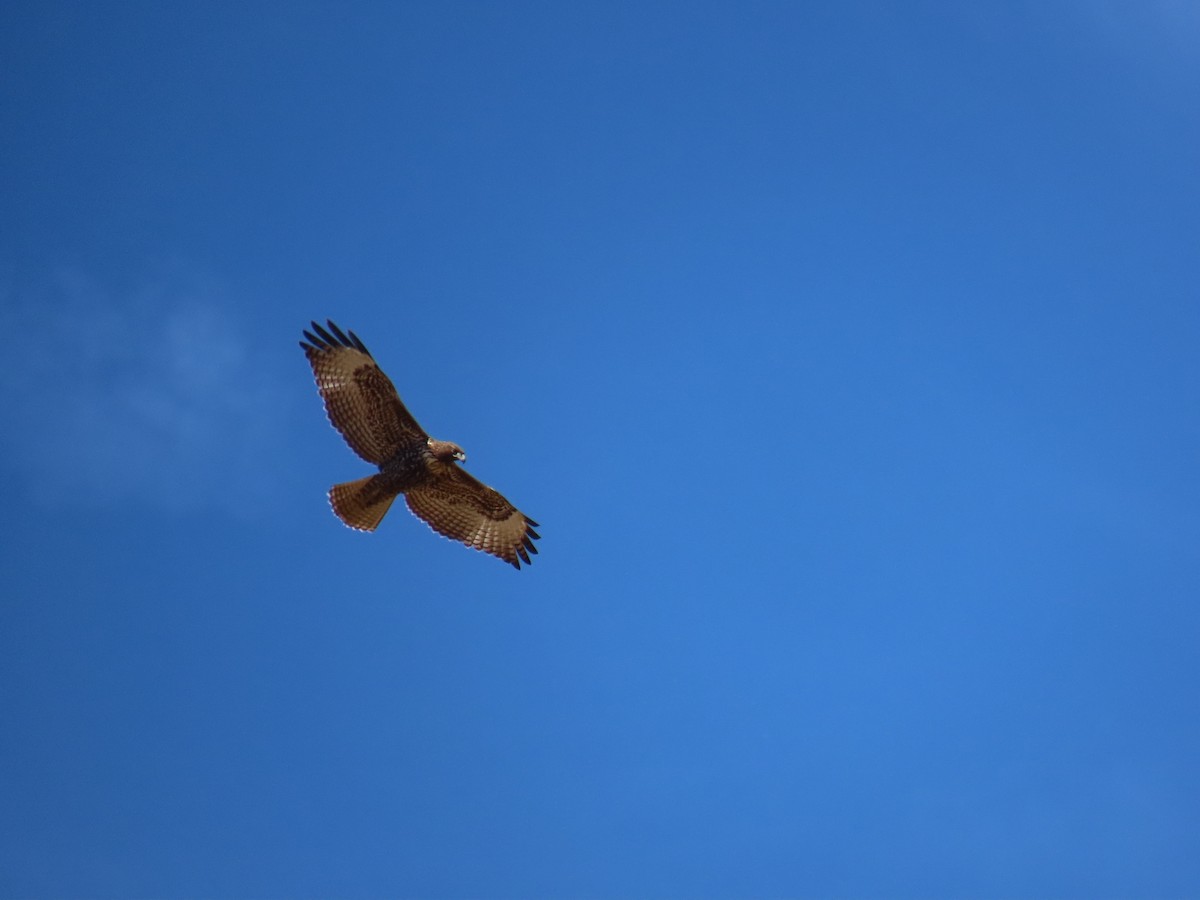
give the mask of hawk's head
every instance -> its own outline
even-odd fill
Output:
[[[440,461],[447,463],[454,461],[464,462],[466,458],[466,455],[462,448],[452,442],[433,439],[429,438],[427,443],[432,454]]]

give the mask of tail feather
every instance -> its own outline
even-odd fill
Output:
[[[335,514],[349,527],[364,531],[374,531],[390,508],[397,495],[383,490],[377,480],[379,476],[369,476],[358,480],[334,485],[329,492],[329,500]]]

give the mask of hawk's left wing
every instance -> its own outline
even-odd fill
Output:
[[[456,465],[452,465],[443,475],[409,490],[405,496],[410,509],[440,534],[502,559],[519,569],[521,562],[530,563],[530,554],[538,552],[533,540],[541,538],[534,529],[538,523],[524,515],[495,490],[481,483]]]
[[[314,333],[303,332],[308,341],[301,343],[312,369],[330,421],[356,453],[368,462],[380,465],[389,459],[400,449],[415,443],[424,443],[428,437],[405,407],[391,381],[376,363],[365,346],[353,332],[343,333],[332,321],[328,321],[329,331],[313,322]]]

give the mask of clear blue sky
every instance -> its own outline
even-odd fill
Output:
[[[242,4],[9,2],[0,9],[0,303],[4,424],[0,432],[0,895],[8,897],[1179,897],[1200,895],[1200,354],[1200,17],[1189,3],[658,3]],[[325,504],[328,485],[369,472],[327,424],[297,340],[310,319],[328,317],[363,337],[426,429],[467,449],[469,469],[542,523],[541,556],[522,572],[439,538],[398,506],[373,536],[344,529]]]

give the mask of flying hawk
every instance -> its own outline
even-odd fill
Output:
[[[442,535],[505,560],[519,569],[521,562],[530,564],[530,553],[536,554],[537,522],[524,515],[496,491],[472,477],[457,465],[467,457],[457,444],[430,438],[407,410],[391,382],[353,331],[344,333],[330,320],[327,330],[315,322],[300,344],[309,361],[330,422],[359,457],[379,467],[379,474],[332,486],[328,498],[335,513],[349,528],[374,532],[398,494],[403,494],[411,511]]]

